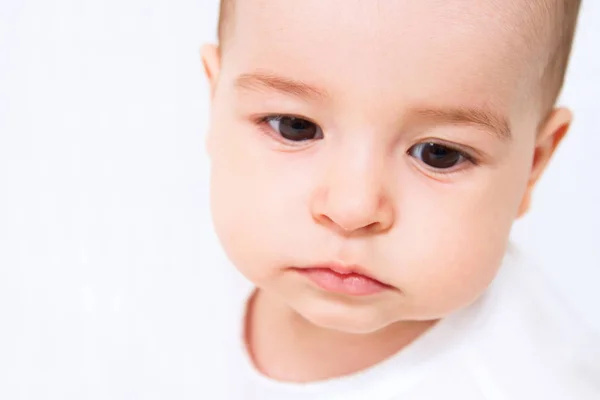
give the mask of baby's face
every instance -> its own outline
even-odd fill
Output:
[[[371,332],[396,321],[436,319],[469,304],[483,292],[496,273],[505,252],[512,223],[518,217],[537,174],[536,146],[540,146],[538,99],[534,93],[535,59],[521,29],[519,6],[501,7],[492,1],[470,0],[379,1],[305,0],[291,3],[287,0],[237,0],[234,26],[219,66],[214,53],[204,53],[214,89],[212,119],[207,145],[212,162],[212,208],[215,228],[229,257],[244,275],[261,288],[275,294],[303,316],[318,325],[350,332]],[[364,273],[389,286],[368,296],[335,293],[322,288],[296,269],[330,262],[362,266]],[[545,142],[552,151],[560,134]]]

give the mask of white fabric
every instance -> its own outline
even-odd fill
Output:
[[[429,399],[498,400],[600,400],[600,356],[596,337],[579,322],[577,317],[551,289],[538,270],[511,250],[498,275],[484,296],[471,306],[445,319],[408,347],[384,362],[357,374],[328,381],[300,385],[277,382],[262,375],[253,367],[242,340],[245,301],[251,291],[251,286],[243,295],[230,340],[228,364],[228,399],[261,400],[333,399],[354,400],[422,400]]]

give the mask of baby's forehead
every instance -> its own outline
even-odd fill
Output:
[[[381,103],[386,96],[394,102],[399,93],[474,97],[492,93],[500,98],[514,95],[510,91],[523,86],[523,82],[530,78],[531,54],[533,36],[525,31],[531,26],[531,17],[526,17],[515,8],[500,7],[497,2],[482,0],[363,1],[321,0],[304,0],[291,7],[288,0],[249,0],[236,4],[236,25],[231,46],[239,65],[249,69],[272,70],[297,79],[317,81],[328,85],[332,90]],[[473,101],[491,102],[490,97]],[[356,86],[351,94],[348,88],[349,84]],[[512,0],[516,4],[523,1]]]
[[[283,48],[305,54],[304,62],[316,50],[325,48],[324,52],[352,54],[355,59],[369,57],[370,52],[377,51],[403,55],[406,63],[413,62],[413,53],[427,51],[434,55],[439,54],[437,62],[449,52],[472,58],[487,58],[507,72],[529,68],[529,76],[520,83],[535,85],[534,89],[543,109],[552,107],[563,82],[580,4],[580,0],[362,0],[305,0],[293,3],[286,0],[222,0],[219,28],[219,40],[224,54],[236,43],[238,49],[249,51],[279,51]],[[446,40],[445,49],[435,48],[431,39],[437,37]],[[498,79],[491,73],[489,78]]]
[[[502,27],[505,34],[517,32],[522,39],[539,39],[548,26],[548,22],[557,11],[557,3],[570,1],[564,0],[424,0],[417,1],[407,0],[305,0],[291,4],[288,0],[246,0],[242,1],[224,0],[222,7],[222,19],[230,19],[229,15],[237,15],[237,23],[246,23],[252,26],[284,32],[287,28],[297,28],[296,22],[300,22],[304,32],[310,33],[318,29],[322,33],[334,33],[344,27],[349,28],[355,27],[354,33],[365,26],[354,26],[363,21],[370,23],[371,32],[379,30],[386,35],[403,31],[406,26],[428,24],[443,25],[439,27],[479,30],[484,32],[493,27]]]
[[[374,51],[403,55],[407,58],[425,47],[426,51],[446,53],[433,45],[436,41],[448,50],[486,57],[495,54],[502,55],[501,60],[509,64],[525,58],[544,58],[544,51],[548,46],[547,23],[548,6],[542,6],[556,0],[539,1],[519,0],[423,0],[418,1],[398,0],[304,0],[293,5],[287,0],[246,0],[235,2],[235,22],[234,41],[246,45],[257,43],[266,49],[273,48],[294,47],[303,52],[309,45],[314,51],[320,48],[325,51],[346,50],[360,57]]]

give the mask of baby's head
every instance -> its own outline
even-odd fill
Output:
[[[222,5],[219,47],[204,47],[203,58],[212,89],[211,126],[207,141],[212,166],[211,187],[213,222],[227,254],[240,271],[261,289],[270,292],[316,325],[348,332],[372,332],[397,321],[438,319],[471,303],[485,290],[500,266],[513,222],[527,210],[532,189],[570,123],[570,112],[553,107],[562,84],[579,7],[578,0],[388,0],[384,1],[310,0],[229,0]],[[331,264],[354,267],[387,286],[367,296],[335,293],[317,285],[301,270],[307,266]]]

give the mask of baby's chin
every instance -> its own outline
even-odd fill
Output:
[[[341,333],[354,334],[368,334],[378,332],[397,321],[390,320],[386,320],[367,316],[366,318],[347,314],[335,313],[326,313],[321,311],[315,312],[298,313],[303,317],[311,324],[319,328],[336,331]]]
[[[440,316],[420,313],[403,309],[403,306],[399,303],[394,307],[389,303],[383,306],[376,301],[371,304],[367,301],[358,303],[338,301],[329,301],[314,298],[310,299],[292,299],[288,304],[296,313],[313,326],[324,329],[350,334],[370,334],[382,331],[389,327],[406,323],[411,324],[415,322],[438,320]]]

